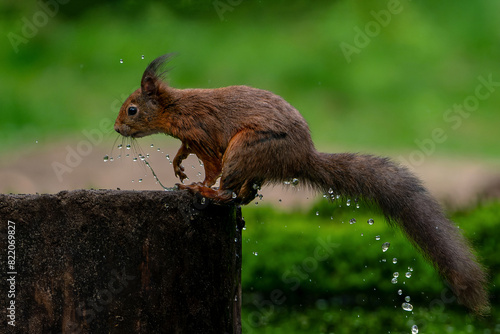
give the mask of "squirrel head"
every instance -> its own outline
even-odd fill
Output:
[[[164,113],[167,108],[172,105],[172,90],[163,80],[167,71],[162,67],[172,56],[172,54],[167,54],[157,58],[150,63],[143,74],[141,82],[141,87],[132,93],[123,104],[120,109],[119,114],[115,122],[114,129],[123,136],[137,138],[160,132],[165,132],[165,126],[163,125],[165,120]]]

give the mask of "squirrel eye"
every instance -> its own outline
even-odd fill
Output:
[[[138,110],[137,111],[137,107],[131,106],[130,106],[127,111],[128,112],[128,116],[132,116],[136,114]]]

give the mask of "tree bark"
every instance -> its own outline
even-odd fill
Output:
[[[217,206],[187,192],[87,190],[80,190],[48,195],[0,195],[0,270],[2,278],[0,294],[3,333],[241,333],[241,234],[242,222],[240,210],[233,206]]]

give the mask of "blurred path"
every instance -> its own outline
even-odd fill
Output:
[[[59,191],[85,188],[108,189],[162,190],[161,186],[157,184],[150,171],[140,160],[133,162],[134,151],[123,148],[119,150],[115,148],[112,155],[107,147],[111,147],[111,144],[100,147],[93,147],[84,151],[85,147],[80,147],[78,142],[68,144],[57,144],[46,147],[40,146],[3,155],[0,165],[0,193],[55,193]],[[495,163],[461,158],[428,158],[422,165],[412,170],[420,177],[431,192],[447,207],[455,208],[473,204],[479,197],[486,196],[500,198],[500,161]],[[307,207],[316,201],[317,196],[305,189],[301,189],[299,184],[298,191],[291,186],[279,187],[269,187],[262,190],[263,198],[258,202],[285,207]],[[144,147],[144,142],[140,142],[145,154],[150,154],[148,160],[162,183],[169,188],[179,181],[174,177],[172,167],[166,157],[167,153],[173,159],[178,148],[176,143],[168,144],[168,147]],[[203,171],[196,157],[190,156],[184,163],[190,182],[203,180]],[[114,161],[103,162],[104,155],[113,156]],[[81,153],[86,155],[78,155],[78,148]],[[122,158],[116,159],[120,153]],[[126,154],[130,155],[127,159]]]

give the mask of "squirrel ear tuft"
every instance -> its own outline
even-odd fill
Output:
[[[168,68],[165,68],[165,64],[176,54],[170,53],[171,54],[166,54],[159,57],[154,60],[149,64],[144,73],[141,82],[141,87],[143,94],[150,96],[156,95],[158,91],[159,86],[166,75]]]

